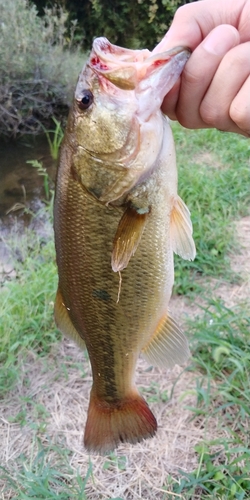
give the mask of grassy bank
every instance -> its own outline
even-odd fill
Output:
[[[82,448],[82,433],[86,415],[91,379],[88,360],[70,341],[63,341],[53,322],[53,305],[57,281],[52,233],[47,240],[29,231],[21,238],[13,234],[4,239],[12,256],[13,274],[5,277],[1,289],[0,333],[2,442],[0,479],[3,499],[81,499],[122,500],[131,498],[156,499],[246,499],[250,497],[250,357],[249,353],[250,333],[249,294],[237,295],[234,290],[242,290],[248,277],[239,273],[245,268],[231,268],[232,259],[239,260],[242,251],[238,230],[240,218],[249,215],[249,190],[250,180],[249,141],[237,136],[211,131],[186,131],[174,125],[178,158],[180,193],[191,211],[197,248],[197,260],[188,264],[176,258],[176,276],[175,291],[178,315],[190,340],[192,357],[187,367],[170,372],[151,369],[140,360],[137,372],[137,383],[158,419],[159,429],[156,437],[136,446],[124,445],[116,452],[107,457],[87,456]],[[48,212],[46,222],[51,220]]]

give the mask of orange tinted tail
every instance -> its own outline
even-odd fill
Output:
[[[135,443],[154,435],[157,429],[157,423],[155,418],[144,399],[137,393],[133,394],[129,397],[115,403],[108,403],[97,398],[92,390],[84,438],[84,444],[87,450],[96,453],[104,454],[110,452],[122,442]]]

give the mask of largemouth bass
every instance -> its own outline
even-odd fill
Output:
[[[186,259],[194,259],[195,251],[189,210],[177,194],[177,176],[174,145],[170,126],[160,109],[163,98],[177,80],[189,56],[189,50],[182,46],[161,54],[153,55],[147,50],[129,50],[113,45],[105,38],[96,38],[93,43],[92,52],[80,75],[61,150],[56,186],[54,217],[54,224],[59,283],[55,306],[55,319],[59,329],[88,350],[93,377],[84,441],[87,450],[99,453],[109,452],[121,442],[135,443],[156,433],[157,422],[146,402],[137,391],[134,382],[136,363],[140,353],[152,364],[170,368],[185,361],[189,355],[188,342],[168,310],[174,278],[173,251]]]

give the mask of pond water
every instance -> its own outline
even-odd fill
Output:
[[[56,170],[56,161],[51,158],[48,142],[46,137],[42,136],[41,137],[29,138],[14,142],[0,142],[0,216],[2,223],[7,226],[13,221],[13,214],[18,215],[19,219],[25,218],[24,208],[34,208],[39,201],[45,197],[44,186],[44,178],[39,174],[37,169],[26,161],[38,160],[47,171],[52,183],[54,182]]]
[[[44,187],[44,177],[39,174],[38,170],[26,161],[38,160],[46,170],[49,176],[51,187],[53,186],[55,178],[57,162],[51,158],[48,142],[46,137],[42,136],[33,138],[29,137],[16,142],[0,142],[0,284],[3,277],[12,272],[12,264],[11,251],[8,245],[6,245],[6,239],[8,235],[13,233],[17,236],[23,232],[25,226],[30,225],[39,233],[46,238],[53,237],[51,224],[47,225],[38,217],[34,218],[32,214],[36,214],[42,206],[46,195]]]

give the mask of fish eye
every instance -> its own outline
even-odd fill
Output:
[[[79,108],[83,110],[86,110],[92,104],[93,100],[93,95],[91,91],[87,89],[85,90],[83,90],[81,99],[77,100]]]

